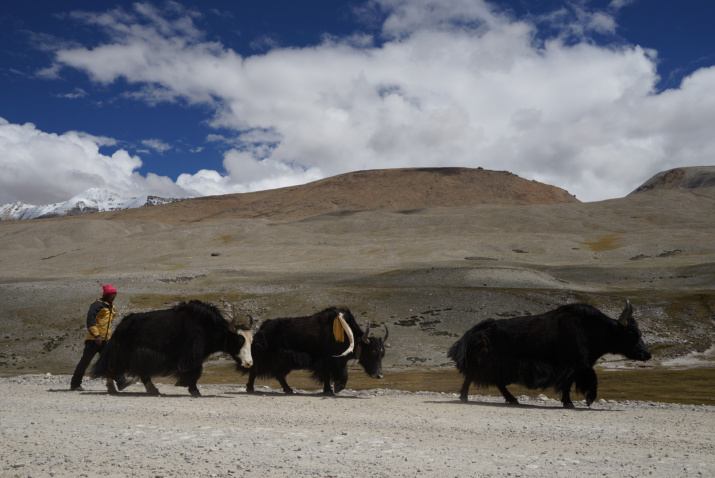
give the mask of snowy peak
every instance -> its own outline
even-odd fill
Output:
[[[0,205],[0,221],[21,220],[70,216],[98,212],[121,210],[169,203],[179,201],[185,198],[163,198],[156,196],[143,196],[131,198],[123,197],[113,192],[97,188],[91,188],[64,202],[37,206],[18,202],[4,205]]]

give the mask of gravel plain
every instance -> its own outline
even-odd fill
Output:
[[[161,397],[146,396],[141,385],[134,385],[116,396],[108,395],[102,381],[84,380],[85,392],[69,392],[67,375],[36,374],[0,378],[0,477],[286,477],[291,476],[346,477],[368,476],[373,477],[568,477],[579,476],[636,477],[715,477],[715,407],[627,401],[597,401],[590,409],[578,401],[576,410],[563,410],[559,402],[545,397],[519,397],[523,405],[509,406],[496,397],[472,395],[468,404],[461,403],[455,393],[415,393],[376,389],[362,391],[346,390],[331,399],[303,390],[289,397],[268,386],[249,396],[242,385],[200,385],[202,398],[191,398],[184,389],[160,382]]]

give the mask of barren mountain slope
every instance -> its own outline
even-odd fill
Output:
[[[117,304],[121,313],[159,308],[183,299],[208,299],[227,311],[231,304],[247,309],[258,319],[310,313],[332,305],[348,305],[363,325],[368,321],[389,326],[391,347],[385,366],[450,365],[444,354],[453,340],[478,320],[541,312],[568,302],[585,301],[616,315],[629,297],[658,364],[690,359],[713,360],[715,330],[715,242],[715,188],[669,190],[659,189],[604,202],[519,205],[484,204],[420,208],[429,187],[423,182],[401,183],[399,177],[385,177],[383,172],[365,172],[377,186],[358,174],[324,183],[307,185],[314,194],[302,196],[301,203],[314,205],[269,219],[244,217],[262,211],[279,211],[280,190],[288,197],[299,197],[293,188],[229,197],[215,197],[138,210],[55,219],[0,223],[0,372],[51,367],[50,371],[69,371],[81,350],[86,309],[103,283],[112,283],[120,289]],[[438,189],[470,201],[469,188],[448,183],[484,171],[450,175],[441,170],[430,174]],[[379,209],[381,194],[389,189],[401,202]],[[361,196],[360,202],[332,204],[330,190],[342,201]],[[346,212],[349,208],[369,206],[374,209]],[[425,170],[404,176],[419,178]],[[409,186],[422,183],[423,191]]]
[[[273,220],[296,219],[330,212],[374,210],[408,210],[425,208],[466,206],[480,204],[517,205],[579,203],[576,198],[563,189],[537,182],[524,179],[509,172],[462,168],[412,168],[363,171],[344,174],[303,185],[264,191],[189,199],[177,203],[110,213],[105,216],[114,219],[137,219],[167,222],[179,222],[203,220],[211,217],[242,218],[263,218]]]
[[[698,167],[690,167],[676,168],[666,171],[661,172],[655,175],[631,193],[630,195],[650,190],[669,189],[692,189],[712,187],[715,186],[715,166],[702,166]]]

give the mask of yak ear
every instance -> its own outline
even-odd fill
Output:
[[[625,307],[618,320],[618,324],[622,326],[627,326],[629,318],[632,318],[633,310],[633,308],[629,300],[627,299]]]

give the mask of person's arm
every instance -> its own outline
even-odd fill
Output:
[[[92,335],[95,339],[95,342],[100,346],[102,342],[101,336],[98,329],[96,325],[96,317],[101,308],[101,304],[98,302],[94,302],[90,307],[87,317],[87,328]]]

